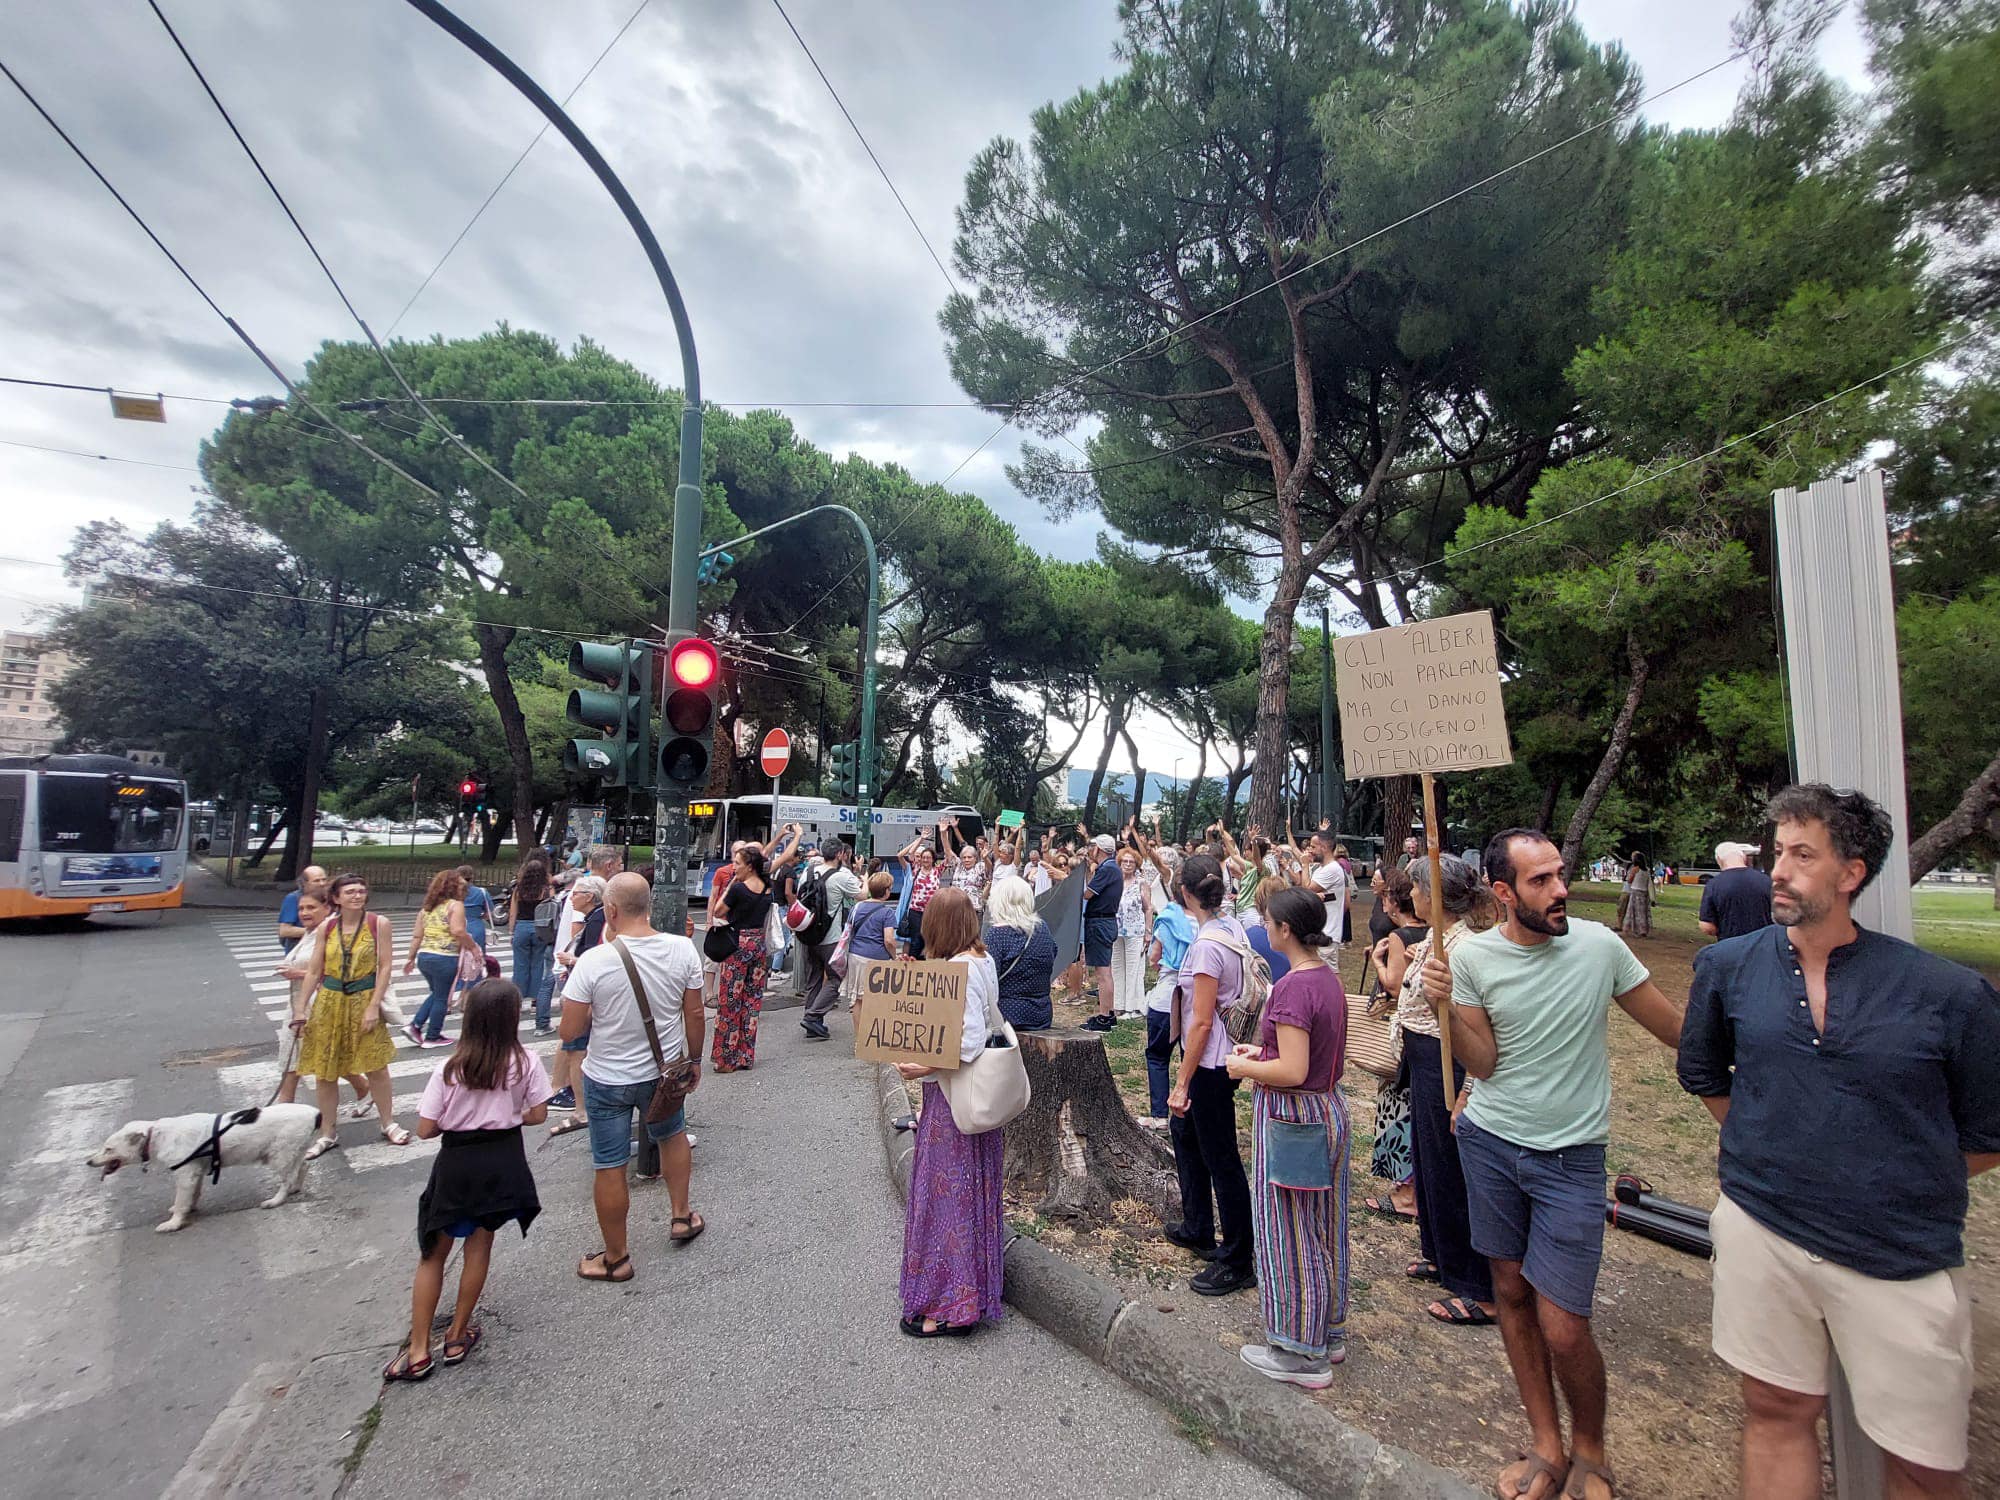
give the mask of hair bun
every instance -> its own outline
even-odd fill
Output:
[[[1307,945],[1316,948],[1332,946],[1335,941],[1332,936],[1324,931],[1320,931],[1307,934],[1303,938]]]

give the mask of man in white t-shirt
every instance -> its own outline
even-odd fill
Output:
[[[689,1057],[699,1067],[704,1028],[701,957],[690,939],[656,931],[649,925],[651,889],[640,875],[625,872],[607,883],[604,896],[605,940],[575,961],[564,992],[560,1034],[567,1041],[588,1035],[581,1085],[587,1107],[594,1173],[593,1198],[605,1248],[581,1260],[577,1274],[585,1280],[623,1282],[632,1279],[626,1225],[630,1202],[626,1168],[631,1154],[634,1111],[643,1120],[661,1073],[630,973],[636,969],[657,1034],[661,1059],[668,1063]],[[657,1144],[672,1204],[671,1238],[678,1243],[694,1239],[706,1226],[689,1205],[691,1153],[682,1110],[665,1121],[644,1123],[649,1138]]]
[[[1312,835],[1308,846],[1315,862],[1310,877],[1312,886],[1327,906],[1326,932],[1337,936],[1346,930],[1344,921],[1348,899],[1348,883],[1346,871],[1334,853],[1334,836],[1329,829],[1320,829]]]

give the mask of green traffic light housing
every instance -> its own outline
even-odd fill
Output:
[[[578,642],[571,647],[569,673],[604,686],[605,690],[582,688],[570,692],[565,715],[572,722],[601,731],[602,739],[570,739],[563,752],[563,768],[571,773],[599,778],[607,785],[645,788],[651,785],[651,745],[652,647],[644,641],[610,643]]]

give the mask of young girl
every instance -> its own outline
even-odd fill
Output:
[[[432,1374],[431,1331],[454,1239],[465,1242],[454,1315],[442,1346],[442,1363],[458,1364],[478,1345],[482,1330],[472,1320],[488,1271],[495,1230],[517,1220],[524,1235],[541,1208],[522,1142],[521,1127],[544,1122],[551,1090],[542,1061],[518,1044],[522,998],[514,983],[504,979],[486,979],[467,990],[462,1034],[453,1053],[431,1077],[419,1103],[418,1137],[444,1137],[419,1205],[418,1238],[422,1257],[413,1284],[410,1337],[382,1373],[387,1381],[419,1381]]]

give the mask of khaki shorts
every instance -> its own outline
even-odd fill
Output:
[[[1711,1217],[1714,1258],[1714,1352],[1737,1371],[1787,1391],[1824,1396],[1829,1388],[1830,1354],[1837,1351],[1849,1382],[1860,1427],[1882,1449],[1921,1467],[1956,1472],[1967,1464],[1969,1405],[1973,1381],[1970,1304],[1961,1267],[1903,1282],[1870,1277],[1811,1254],[1761,1225],[1724,1196]]]

